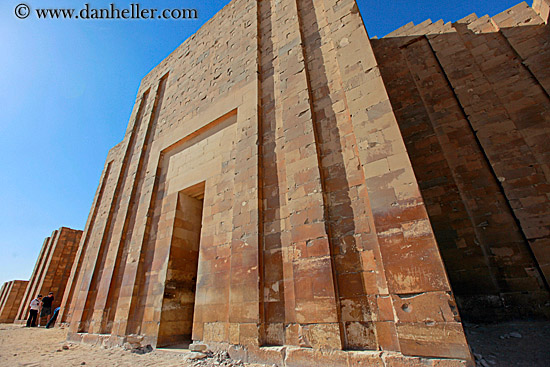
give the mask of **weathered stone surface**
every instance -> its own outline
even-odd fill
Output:
[[[202,359],[207,358],[207,355],[203,353],[199,352],[191,352],[193,353],[189,353],[186,357],[186,359],[191,360],[198,360]]]
[[[550,178],[548,145],[541,142],[549,138],[550,101],[548,95],[550,60],[547,47],[550,37],[547,22],[548,1],[535,1],[533,8],[522,3],[492,18],[471,16],[452,24],[438,22],[406,27],[372,43],[397,121],[406,146],[451,283],[464,317],[471,320],[504,319],[527,315],[550,316],[548,306],[548,264],[550,253],[550,231],[549,227],[550,203],[548,193]]]
[[[209,347],[205,344],[199,343],[193,343],[189,345],[189,349],[190,351],[199,352],[203,352],[207,350],[208,348]]]
[[[2,286],[0,293],[0,323],[10,323],[14,322],[25,292],[29,281],[15,280],[13,281],[5,282]]]
[[[17,314],[15,318],[15,323],[25,323],[29,314],[29,304],[39,293],[46,297],[50,291],[54,293],[54,301],[52,305],[52,310],[61,305],[63,298],[69,279],[81,237],[83,232],[65,227],[61,227],[60,229],[53,231],[51,237],[46,237],[32,274],[18,308]],[[41,321],[42,325],[45,325],[46,321]]]
[[[544,283],[548,256],[548,146],[542,143],[548,136],[547,67],[548,61],[537,56],[536,47],[547,48],[548,29],[543,18],[546,0],[533,9],[522,5],[495,19],[469,17],[454,24],[435,23],[409,24],[384,39],[369,41],[354,0],[234,0],[154,69],[142,81],[124,140],[110,150],[72,272],[62,318],[70,323],[69,339],[94,342],[109,334],[113,343],[129,335],[141,335],[140,345],[159,346],[199,342],[239,360],[274,363],[283,366],[329,365],[334,366],[463,366],[472,362],[451,285],[463,295],[487,296],[509,301],[522,292],[539,301],[548,296]],[[520,33],[525,31],[535,42],[529,45]]]

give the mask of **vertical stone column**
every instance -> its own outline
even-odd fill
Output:
[[[380,312],[391,317],[377,324],[377,337],[382,349],[400,351],[406,355],[440,356],[469,359],[470,355],[463,331],[455,310],[450,309],[453,301],[445,271],[414,174],[387,94],[380,76],[377,63],[357,8],[355,1],[341,1],[335,4],[325,0],[328,20],[336,48],[337,58],[359,151],[360,160],[366,179],[367,188],[388,285],[388,295],[391,299],[392,308],[388,298],[381,297]]]
[[[117,291],[114,283],[124,250],[127,221],[131,214],[128,212],[132,211],[135,188],[142,177],[139,171],[142,156],[147,152],[146,141],[150,133],[150,127],[153,123],[155,106],[158,104],[159,90],[150,92],[155,94],[155,100],[144,109],[138,117],[136,130],[131,139],[125,155],[117,189],[117,195],[112,210],[115,214],[109,223],[109,226],[103,236],[102,245],[105,249],[98,268],[95,273],[101,275],[95,282],[94,288],[98,288],[89,295],[87,306],[87,322],[89,322],[89,333],[109,332],[106,322],[110,317],[110,308],[106,309],[110,294]]]
[[[376,350],[379,345],[376,335],[376,323],[392,316],[377,310],[388,304],[387,285],[378,241],[374,231],[373,217],[367,192],[366,179],[360,163],[359,149],[353,126],[347,97],[344,91],[343,80],[338,66],[336,50],[337,46],[333,38],[329,20],[331,15],[323,1],[302,0],[298,3],[304,40],[306,65],[310,78],[310,88],[316,129],[318,133],[320,164],[323,180],[323,189],[326,198],[327,216],[332,256],[339,299],[340,322],[343,333],[343,345],[345,349]]]
[[[111,170],[112,162],[107,159],[108,162],[104,168],[101,180],[97,190],[87,223],[81,239],[81,243],[77,251],[70,275],[67,281],[67,289],[63,296],[61,307],[59,314],[59,323],[63,323],[70,319],[73,310],[71,306],[72,306],[77,287],[78,282],[86,253],[90,237],[90,233],[92,233],[94,226],[102,200],[106,185]]]
[[[121,213],[117,217],[112,229],[109,247],[104,266],[98,292],[98,296],[94,306],[94,318],[95,326],[91,331],[95,333],[109,333],[111,329],[120,288],[121,278],[124,273],[130,240],[135,224],[135,213],[137,205],[137,198],[141,194],[145,176],[145,165],[149,158],[153,139],[168,77],[166,73],[159,81],[155,91],[155,99],[151,110],[144,115],[136,141],[128,155],[129,159],[127,171],[123,175],[134,179],[128,179],[122,187],[122,196],[119,206],[116,210]]]
[[[112,223],[117,214],[114,210],[119,204],[123,184],[125,180],[126,169],[141,123],[141,119],[147,106],[149,90],[147,90],[136,105],[132,118],[134,122],[127,132],[126,142],[123,146],[123,154],[118,154],[114,163],[112,177],[106,185],[106,191],[109,195],[103,201],[102,205],[105,209],[94,227],[95,231],[87,235],[91,236],[92,241],[86,250],[85,265],[81,270],[77,285],[77,294],[71,306],[72,312],[70,323],[69,335],[88,330],[93,313],[93,305],[97,296],[97,282],[101,277],[100,271],[104,264],[108,249],[108,244],[106,240],[110,235]]]
[[[7,295],[12,285],[12,282],[5,282],[0,290],[0,314],[1,314],[3,306],[6,300]]]
[[[278,58],[274,65],[275,83],[274,102],[275,118],[282,123],[277,125],[277,133],[281,132],[281,138],[276,140],[281,146],[280,164],[286,186],[280,193],[285,208],[279,215],[288,215],[289,236],[281,235],[285,309],[285,344],[319,348],[342,349],[342,342],[337,298],[326,217],[326,204],[323,196],[322,173],[319,166],[320,156],[308,75],[304,56],[304,35],[301,30],[297,2],[293,0],[272,3],[271,18],[273,53]]]
[[[229,276],[229,290],[228,339],[230,343],[238,344],[259,345],[260,307],[260,261],[259,244],[260,216],[259,200],[260,194],[259,177],[259,136],[258,125],[259,113],[257,100],[258,92],[258,86],[257,82],[252,81],[252,87],[247,89],[247,95],[243,95],[242,103],[237,112],[237,139],[234,147],[235,158],[233,191],[234,195],[232,204],[233,226],[231,233],[231,248]],[[251,29],[257,29],[257,25],[253,24]],[[258,78],[256,73],[253,77]]]
[[[136,312],[144,312],[138,307],[145,307],[144,305],[138,306],[141,302],[145,303],[145,299],[139,299],[139,291],[143,292],[142,297],[146,296],[147,288],[143,281],[144,256],[150,256],[150,250],[146,251],[149,242],[155,240],[150,238],[151,222],[153,218],[153,210],[159,199],[157,195],[159,177],[155,178],[159,173],[158,165],[160,161],[159,152],[151,152],[152,145],[140,145],[137,151],[151,158],[146,160],[142,157],[143,168],[135,180],[139,180],[139,190],[143,198],[133,207],[132,228],[127,228],[128,232],[124,233],[128,244],[127,254],[125,258],[124,271],[121,275],[120,289],[116,306],[111,312],[115,313],[111,330],[111,334],[122,337],[130,333],[140,333],[141,329],[142,317],[137,315]],[[149,124],[149,118],[145,116],[145,121]],[[149,133],[154,136],[154,130]],[[142,153],[141,149],[148,150]],[[156,94],[158,99],[158,90]]]

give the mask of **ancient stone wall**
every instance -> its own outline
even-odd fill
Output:
[[[28,283],[28,281],[16,280],[13,281],[5,282],[2,287],[0,291],[0,323],[13,323],[14,321],[20,305]]]
[[[50,292],[54,292],[54,301],[51,307],[54,309],[60,305],[63,297],[73,263],[79,244],[82,231],[61,227],[60,229],[53,231],[51,237],[46,237],[32,274],[27,286],[18,310],[15,323],[24,323],[28,317],[29,307],[30,302],[39,294],[45,296]]]
[[[419,184],[453,289],[458,299],[462,316],[474,320],[495,321],[500,318],[527,316],[549,317],[548,296],[550,241],[550,149],[547,142],[550,137],[550,99],[548,93],[550,30],[538,4],[538,12],[524,3],[491,18],[472,15],[453,23],[427,21],[416,26],[410,24],[379,40],[372,40],[373,48]]]
[[[317,364],[329,359],[331,365],[399,363],[414,356],[451,358],[448,365],[465,365],[470,355],[441,257],[399,127],[358,9],[353,0],[290,0],[272,1],[234,0],[143,79],[124,140],[109,153],[63,300],[62,320],[70,323],[69,340],[123,345],[130,338],[157,346],[199,341],[228,348],[237,357],[289,366]]]

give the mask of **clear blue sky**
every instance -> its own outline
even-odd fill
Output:
[[[199,13],[199,20],[37,20],[34,15],[22,21],[14,16],[14,9],[23,0],[2,0],[0,6],[0,283],[14,279],[29,279],[44,239],[61,226],[83,229],[89,212],[108,150],[123,138],[141,78],[226,4],[229,0],[140,1],[141,7],[160,8],[197,8]],[[358,0],[360,9],[370,36],[382,36],[410,21],[417,24],[428,18],[450,21],[459,19],[471,13],[494,15],[518,3],[514,0],[438,0],[400,0],[378,1]],[[111,1],[24,0],[31,7],[81,8],[88,2],[95,7],[107,6]],[[119,9],[127,7],[130,1],[113,1]]]

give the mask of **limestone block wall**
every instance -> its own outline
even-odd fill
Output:
[[[453,23],[427,21],[416,26],[410,24],[379,40],[372,40],[373,48],[418,181],[445,264],[463,316],[475,320],[493,320],[522,316],[550,316],[548,286],[549,279],[548,264],[550,253],[550,151],[547,142],[550,137],[550,99],[548,93],[549,48],[550,30],[545,16],[535,1],[534,9],[523,3],[492,18],[472,15]]]
[[[29,307],[30,302],[39,294],[45,296],[50,292],[54,292],[54,299],[53,308],[60,306],[65,290],[73,263],[79,244],[82,231],[72,229],[65,227],[61,227],[60,229],[53,231],[51,237],[47,237],[45,240],[20,304],[15,321],[17,323],[24,323],[28,317]]]
[[[326,363],[336,366],[358,363],[420,363],[414,356],[450,358],[449,365],[466,365],[470,355],[446,273],[399,126],[355,2],[351,0],[234,0],[154,69],[142,81],[124,140],[109,153],[63,301],[62,320],[70,323],[68,340],[122,344],[130,337],[157,347],[194,340],[228,348],[234,356],[286,366]],[[432,366],[438,359],[421,362]]]
[[[0,291],[0,323],[13,323],[14,321],[20,305],[28,283],[28,281],[18,280],[13,281],[5,282],[2,287]]]

